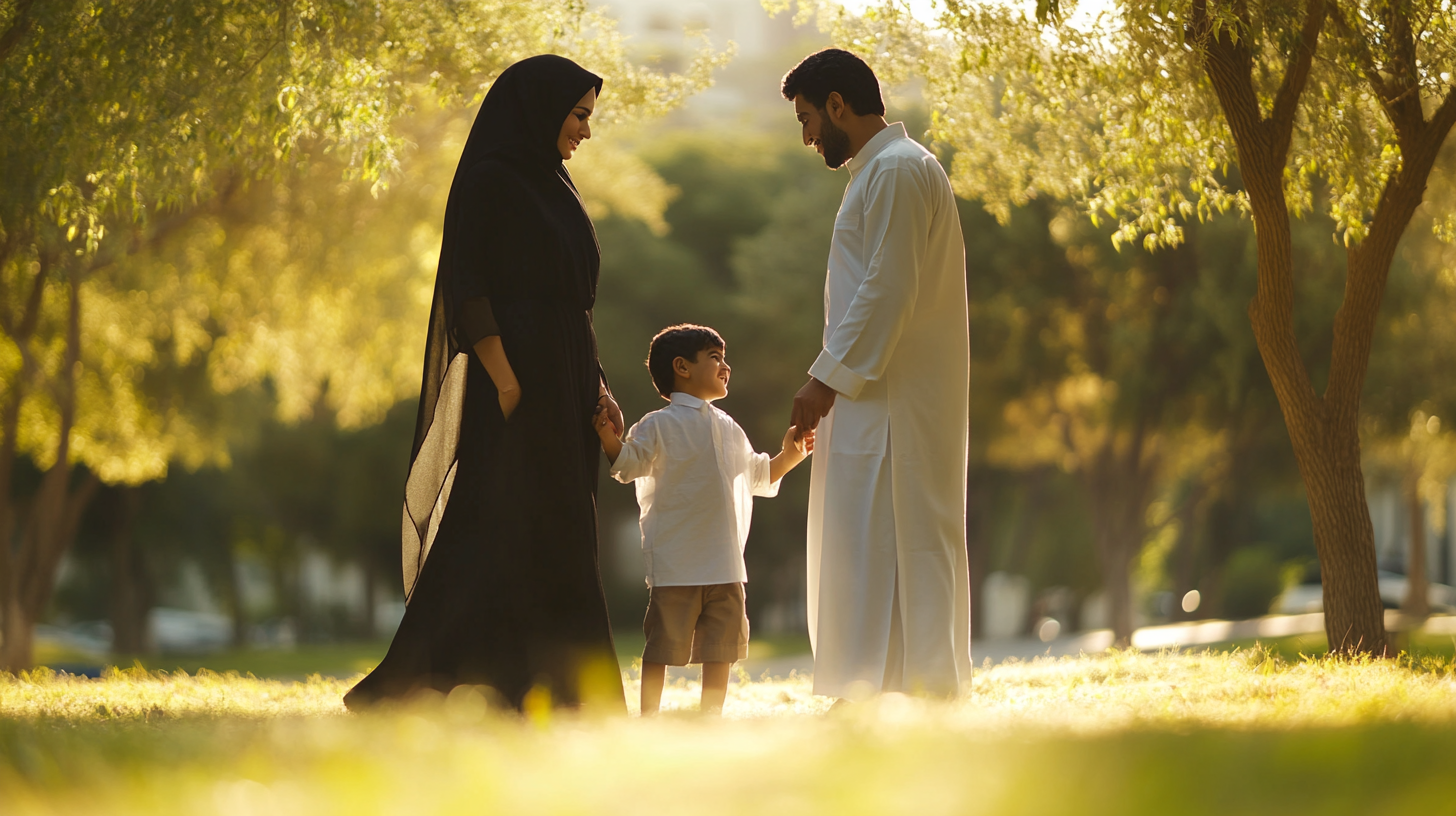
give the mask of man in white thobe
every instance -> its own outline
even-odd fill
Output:
[[[815,657],[814,693],[856,700],[884,690],[954,695],[970,680],[969,583],[965,538],[969,360],[964,250],[956,204],[946,174],[932,153],[908,137],[902,124],[887,124],[877,82],[868,66],[851,53],[830,48],[810,56],[784,78],[783,94],[794,102],[807,144],[817,148],[832,169],[847,165],[850,180],[835,222],[826,280],[824,345],[795,401],[793,422],[799,429],[819,428],[811,478],[808,526],[808,626]]]

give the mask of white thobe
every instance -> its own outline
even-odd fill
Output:
[[[956,695],[970,679],[969,584],[965,537],[969,356],[964,248],[956,204],[946,175],[938,161],[897,123],[879,132],[848,164],[850,181],[836,218],[826,280],[824,348],[808,373],[838,391],[835,405],[819,426],[812,466],[808,523],[808,626],[815,657],[814,693],[853,699],[884,690]]]

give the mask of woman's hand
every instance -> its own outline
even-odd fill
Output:
[[[498,399],[504,418],[509,419],[518,405],[522,396],[519,383],[504,350],[501,338],[497,336],[489,336],[480,340],[474,347],[477,356],[498,390]]]
[[[518,386],[510,389],[498,389],[498,399],[504,418],[509,420],[519,403],[521,398],[521,392]]]
[[[612,427],[614,433],[617,437],[621,436],[625,429],[623,416],[620,407],[612,396],[608,393],[603,392],[598,398],[598,410],[604,412]]]

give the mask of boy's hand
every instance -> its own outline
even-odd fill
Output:
[[[599,405],[596,409],[593,415],[593,426],[597,433],[604,441],[608,439],[618,439],[618,433],[609,413],[604,406]]]
[[[801,434],[796,426],[791,425],[786,432],[783,441],[782,451],[770,460],[770,481],[775,483],[805,459],[814,450],[815,431],[811,429],[805,431]]]
[[[816,432],[812,429],[800,434],[797,427],[791,425],[784,436],[782,448],[784,452],[795,456],[799,459],[805,458],[813,452]]]
[[[599,406],[593,415],[593,426],[597,433],[602,444],[603,450],[610,462],[615,462],[623,447],[623,443],[620,438],[610,411],[604,406]]]

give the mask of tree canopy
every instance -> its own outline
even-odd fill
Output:
[[[610,96],[599,117],[606,128],[662,113],[705,85],[724,55],[703,51],[684,74],[667,74],[632,64],[610,19],[580,2],[344,0],[232,1],[220,3],[9,0],[0,8],[0,221],[0,467],[0,607],[6,619],[4,665],[28,662],[28,624],[46,604],[57,565],[98,482],[136,483],[160,477],[174,459],[191,466],[227,460],[227,409],[208,397],[268,380],[284,418],[303,417],[320,405],[348,426],[373,421],[417,386],[417,335],[422,328],[448,173],[474,107],[497,74],[512,62],[541,51],[566,54],[604,76]],[[591,203],[659,224],[670,191],[644,164],[620,153],[607,153],[582,175]],[[16,455],[27,455],[47,472],[11,553],[16,520],[11,474]],[[405,196],[386,192],[416,155],[426,156]],[[71,484],[74,464],[87,468],[81,484]]]

